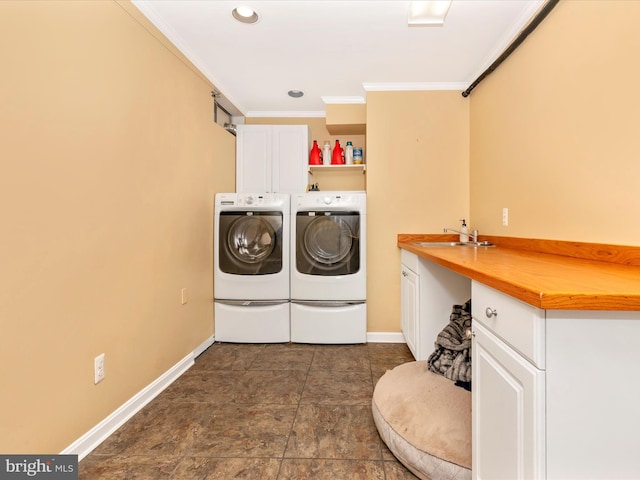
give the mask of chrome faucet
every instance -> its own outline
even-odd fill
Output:
[[[478,230],[476,229],[469,233],[465,233],[455,229],[449,228],[444,228],[444,233],[453,232],[457,233],[461,235],[467,235],[472,239],[471,241],[475,243],[479,242],[478,241]]]

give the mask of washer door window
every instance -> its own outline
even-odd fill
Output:
[[[282,248],[282,229],[283,217],[282,212],[250,212],[221,212],[219,222],[219,267],[222,272],[230,274],[249,275],[262,275],[278,273],[283,269]]]
[[[299,273],[314,275],[347,275],[357,273],[360,267],[359,248],[360,217],[358,212],[317,212],[298,212],[296,216],[296,268]]]

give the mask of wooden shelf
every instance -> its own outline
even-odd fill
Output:
[[[314,171],[320,171],[325,170],[323,171],[333,170],[337,171],[340,170],[346,170],[350,171],[357,170],[362,170],[363,174],[366,170],[366,164],[352,164],[348,165],[344,164],[339,164],[337,165],[308,165],[309,173],[313,174]]]

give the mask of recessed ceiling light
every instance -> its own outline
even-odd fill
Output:
[[[451,4],[451,0],[429,0],[419,1],[415,0],[410,2],[408,22],[409,26],[442,26]]]
[[[289,96],[295,98],[299,98],[303,96],[304,94],[305,93],[299,90],[289,90],[288,93]]]
[[[235,19],[243,23],[249,23],[249,24],[257,22],[259,17],[255,11],[249,7],[241,6],[233,9],[232,14]]]

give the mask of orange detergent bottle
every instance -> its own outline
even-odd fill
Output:
[[[316,140],[314,140],[312,150],[311,148],[309,163],[311,165],[321,165],[322,163],[322,154]]]
[[[336,140],[336,143],[333,152],[331,164],[344,164],[344,153],[343,149],[340,145],[339,140]]]

